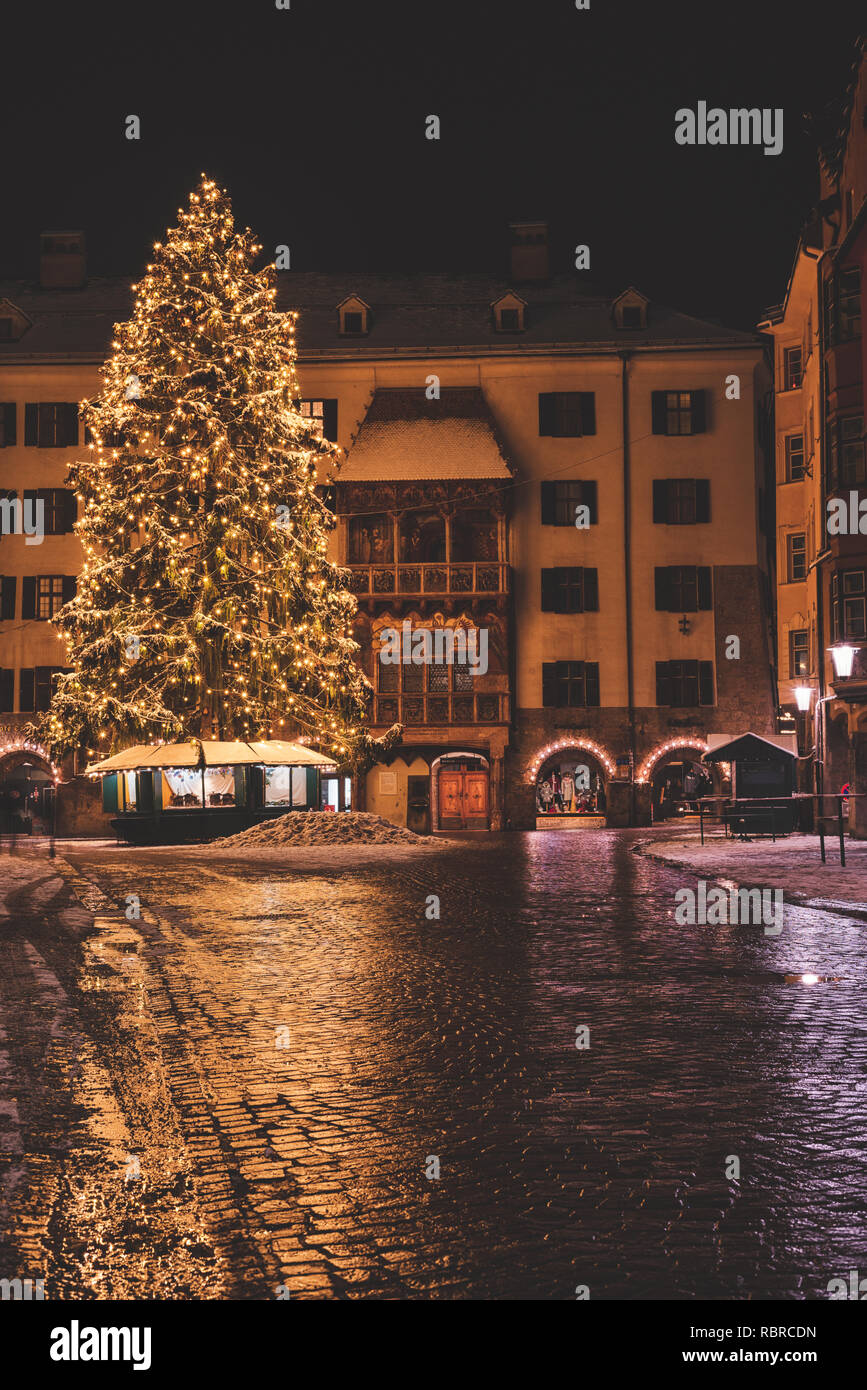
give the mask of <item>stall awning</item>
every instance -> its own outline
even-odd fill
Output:
[[[87,767],[87,775],[171,767],[184,768],[250,765],[269,766],[315,766],[335,768],[335,760],[301,744],[278,740],[269,740],[257,742],[203,740],[200,744],[195,742],[151,745],[137,745]]]
[[[728,734],[709,734],[707,738],[708,750],[703,756],[703,762],[734,762],[740,759],[749,759],[766,760],[780,753],[784,754],[794,759],[798,758],[797,737],[795,733],[761,736],[751,732],[746,732],[738,735]]]

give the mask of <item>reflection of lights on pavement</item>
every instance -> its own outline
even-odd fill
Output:
[[[820,983],[835,983],[839,981],[840,977],[836,976],[821,976],[813,972],[804,972],[796,974],[785,974],[784,979],[786,984],[801,984],[810,986]]]
[[[819,982],[820,977],[813,973],[805,973],[800,977],[802,982],[807,985],[811,985]]]

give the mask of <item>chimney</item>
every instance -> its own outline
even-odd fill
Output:
[[[81,288],[86,282],[86,262],[85,237],[82,231],[66,232],[42,232],[40,238],[40,286],[44,289],[67,288]]]
[[[510,274],[513,281],[535,281],[546,280],[549,276],[548,224],[543,221],[510,223],[511,244],[510,249]]]

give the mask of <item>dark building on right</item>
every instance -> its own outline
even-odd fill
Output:
[[[862,794],[849,800],[849,828],[853,835],[867,839],[867,454],[864,429],[867,348],[862,330],[867,289],[867,40],[860,39],[844,98],[809,121],[819,152],[819,200],[800,238],[783,303],[769,310],[759,328],[773,336],[775,409],[777,569],[777,658],[782,729],[797,727],[802,762],[801,789],[837,794],[847,788]]]

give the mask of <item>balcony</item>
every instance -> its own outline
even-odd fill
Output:
[[[438,726],[480,724],[500,724],[509,722],[509,696],[506,692],[494,692],[474,694],[457,693],[445,694],[378,694],[375,700],[375,726],[389,726],[398,722],[409,728],[430,725]]]
[[[358,596],[390,598],[396,596],[419,597],[471,596],[502,597],[509,593],[510,585],[510,565],[500,561],[474,561],[476,562],[445,563],[357,564],[349,566],[351,591]]]

